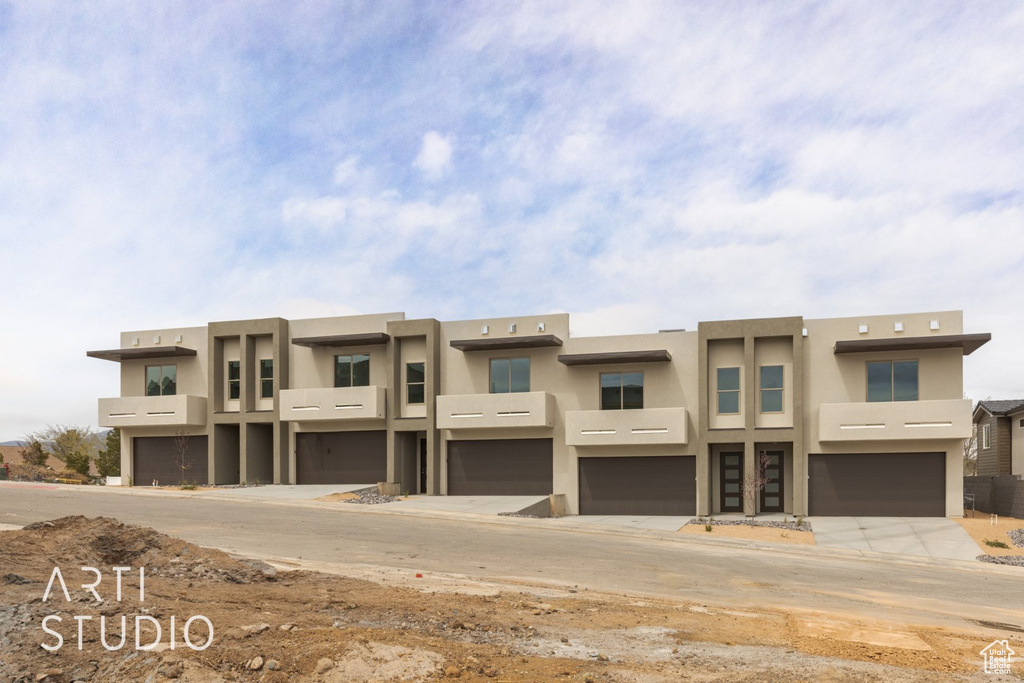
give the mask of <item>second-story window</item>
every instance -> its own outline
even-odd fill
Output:
[[[490,393],[517,393],[530,391],[530,357],[522,358],[495,358],[490,360]]]
[[[233,361],[228,361],[228,379],[229,399],[236,400],[240,398],[240,361],[235,360]]]
[[[735,367],[717,369],[717,414],[738,414],[740,402],[740,369]]]
[[[644,408],[643,397],[644,377],[642,372],[629,373],[617,372],[615,373],[600,373],[601,405],[601,410],[640,409]]]
[[[146,396],[176,395],[176,365],[167,365],[165,366],[146,366]]]
[[[918,361],[914,360],[901,361],[867,362],[867,402],[914,401],[918,400]]]
[[[425,362],[412,362],[406,364],[406,376],[407,404],[425,404]]]
[[[991,446],[991,437],[990,439],[991,431],[991,424],[984,424],[982,427],[982,449],[989,449]]]
[[[260,372],[261,398],[273,398],[273,359],[262,359],[260,362]]]
[[[784,372],[783,366],[778,365],[774,366],[760,366],[760,412],[765,413],[778,413],[783,412],[783,394]]]
[[[354,354],[350,355],[335,355],[335,387],[357,387],[370,385],[370,354]]]

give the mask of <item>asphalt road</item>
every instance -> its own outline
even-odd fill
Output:
[[[1024,570],[955,563],[932,565],[903,560],[850,558],[826,551],[759,550],[738,544],[709,544],[670,533],[638,536],[625,529],[603,533],[545,528],[542,521],[527,524],[493,523],[476,518],[399,516],[376,513],[358,505],[332,507],[155,495],[137,495],[117,490],[0,486],[0,523],[21,525],[72,514],[113,517],[125,522],[144,525],[195,543],[254,556],[460,574],[480,578],[562,582],[594,590],[648,594],[709,604],[767,608],[778,607],[878,618],[893,622],[976,628],[976,621],[1002,622],[1024,627]]]

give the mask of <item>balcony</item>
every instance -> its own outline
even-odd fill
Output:
[[[172,395],[170,396],[144,396],[109,398],[99,398],[99,413],[98,424],[102,427],[116,427],[120,428],[162,426],[204,426],[207,422],[207,398],[202,396],[188,395]]]
[[[630,410],[608,410],[570,411],[566,413],[566,444],[573,446],[596,446],[686,444],[688,436],[687,419],[687,409],[679,407]]]
[[[556,409],[554,396],[546,392],[526,392],[518,393],[456,395],[443,395],[437,397],[437,414],[436,421],[438,429],[486,429],[540,427],[553,427]]]
[[[340,420],[383,420],[386,415],[386,388],[378,386],[296,389],[284,390],[280,392],[280,420],[298,422]]]
[[[818,438],[822,442],[941,439],[962,439],[970,437],[972,432],[972,402],[966,399],[863,403],[821,404],[819,411],[819,423]]]

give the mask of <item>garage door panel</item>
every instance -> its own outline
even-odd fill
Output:
[[[387,479],[387,432],[382,430],[348,432],[300,433],[296,435],[296,479],[298,484],[374,484]]]
[[[580,515],[692,515],[696,513],[696,462],[694,457],[680,456],[644,457],[595,457],[579,459]]]
[[[204,485],[208,484],[208,436],[188,436],[185,460],[188,466],[183,473],[179,463],[176,441],[178,437],[134,437],[132,443],[133,471],[132,483],[136,486],[150,486],[154,480],[163,485],[186,482]]]
[[[809,456],[808,485],[809,511],[811,515],[902,516],[945,516],[945,453],[904,453],[900,454],[813,454]]]
[[[552,439],[508,439],[504,440],[471,440],[449,441],[447,447],[448,495],[549,495],[553,490]]]

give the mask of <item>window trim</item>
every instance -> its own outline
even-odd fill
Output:
[[[920,366],[919,359],[915,358],[907,358],[903,359],[875,360],[865,361],[865,402],[876,403],[911,402],[920,400]],[[915,398],[896,400],[895,395],[896,390],[895,373],[895,363],[914,363],[916,368],[917,380],[915,390]],[[889,395],[891,397],[887,400],[871,400],[870,395],[870,379],[869,366],[873,364],[879,365],[884,364],[889,364]]]
[[[240,360],[227,360],[227,372],[226,376],[227,380],[228,393],[227,400],[240,400],[240,393],[241,369]],[[231,378],[232,365],[238,370],[238,376],[235,380]],[[232,396],[232,389],[233,387],[237,388],[235,393],[238,395]]]
[[[272,399],[274,395],[273,388],[273,377],[274,373],[273,362],[273,358],[259,360],[260,376],[260,400]],[[266,364],[269,364],[269,376],[265,374]],[[269,387],[269,396],[268,393],[268,385]]]
[[[144,395],[148,397],[177,395],[177,364],[161,364],[159,365],[146,365],[144,372]],[[149,394],[149,372],[151,368],[157,368],[159,373],[159,380],[157,384],[159,393],[153,394]],[[169,393],[164,393],[164,380],[166,376],[165,371],[166,368],[174,368],[174,376],[173,381],[175,390]]]
[[[982,425],[982,449],[986,449],[986,450],[991,448],[991,423],[986,423]]]
[[[333,363],[334,371],[334,388],[347,388],[368,386],[372,386],[371,375],[371,353],[349,353],[347,354],[335,354]],[[366,384],[354,384],[355,372],[355,357],[365,357],[367,363]],[[349,385],[339,385],[338,380],[338,358],[349,358]]]
[[[740,366],[726,366],[722,367],[716,367],[716,415],[738,415],[742,414],[741,390],[742,388],[742,372]],[[720,371],[731,369],[737,370],[737,389],[722,390],[720,387]],[[737,411],[733,412],[723,412],[721,409],[721,398],[723,394],[732,394],[736,394]]]
[[[786,413],[785,396],[785,364],[774,364],[772,365],[763,365],[758,368],[759,403],[758,407],[761,414],[766,414],[777,415]],[[764,388],[763,373],[765,368],[779,368],[782,373],[782,386],[777,388]],[[764,410],[764,398],[766,392],[777,392],[780,397],[780,406],[779,410]]]
[[[600,410],[641,410],[645,408],[644,391],[645,379],[643,371],[614,371],[610,372],[602,372],[598,373],[598,393]],[[625,407],[625,394],[623,380],[623,375],[639,375],[641,379],[640,384],[640,401],[641,405],[638,407]],[[619,406],[616,408],[606,408],[604,403],[603,394],[604,387],[603,378],[612,375],[619,375]]]
[[[532,362],[530,356],[520,356],[510,357],[501,356],[488,359],[488,394],[494,394],[517,393],[530,393],[532,386]],[[508,390],[504,392],[497,392],[493,391],[493,362],[502,360],[508,361],[508,373],[507,382]],[[513,391],[513,373],[512,369],[514,360],[527,360],[527,368],[526,387],[525,391]]]
[[[407,405],[425,405],[426,394],[425,390],[426,370],[426,365],[425,361],[416,361],[414,362],[406,362],[405,366],[405,396]],[[419,382],[410,382],[408,373],[409,367],[415,365],[420,365],[423,376],[423,381]],[[421,401],[411,401],[409,394],[409,389],[414,386],[422,387],[423,396]]]

